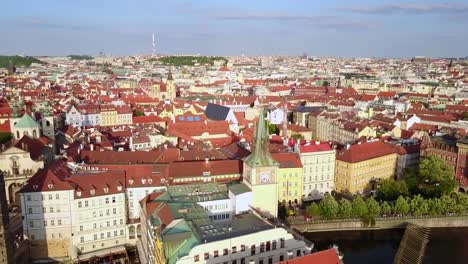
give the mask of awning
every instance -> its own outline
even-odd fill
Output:
[[[80,261],[84,260],[88,260],[95,257],[103,257],[108,256],[114,254],[122,253],[126,253],[126,248],[123,246],[115,246],[115,247],[99,250],[91,252],[84,254],[78,256],[76,260],[80,260]]]

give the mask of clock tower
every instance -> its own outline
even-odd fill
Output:
[[[255,208],[272,216],[277,217],[278,205],[278,193],[277,176],[279,165],[272,157],[268,149],[269,141],[268,129],[266,125],[263,108],[260,109],[259,119],[255,130],[253,152],[244,160],[243,173],[243,183],[250,187],[252,191],[252,200],[251,207]]]

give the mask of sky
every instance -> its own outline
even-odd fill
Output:
[[[117,56],[151,54],[151,41],[153,32],[156,37],[156,48],[158,53],[165,54],[240,55],[298,55],[344,57],[408,57],[417,56],[440,57],[468,57],[468,0],[416,0],[412,1],[390,0],[194,0],[49,0],[11,1],[1,0],[0,33],[0,54],[21,54],[35,56],[43,55],[58,56],[74,54],[96,55],[100,52]]]

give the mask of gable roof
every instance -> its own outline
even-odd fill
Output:
[[[222,120],[226,120],[227,117],[230,111],[230,108],[220,105],[209,103],[208,104],[205,110],[205,113],[208,118],[212,120],[216,120],[220,121]]]
[[[347,149],[341,150],[337,152],[336,159],[342,161],[350,163],[355,163],[376,158],[396,153],[396,150],[393,145],[385,143],[380,141],[370,142],[359,144],[352,145]]]
[[[43,151],[46,146],[41,140],[29,137],[30,136],[24,135],[14,146],[17,148],[22,149],[25,151],[30,153],[30,157],[34,160],[38,160],[43,153]]]
[[[33,120],[31,116],[28,114],[24,114],[14,126],[16,128],[33,128],[38,127],[38,125],[35,120]]]

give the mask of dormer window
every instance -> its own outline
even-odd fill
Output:
[[[152,183],[152,179],[148,179],[148,183],[151,184]]]
[[[81,191],[78,191],[77,194],[78,197],[81,197]]]
[[[146,184],[146,179],[142,179],[141,182],[142,180],[142,184]]]
[[[109,188],[107,187],[105,187],[104,190],[105,193],[108,193],[109,192]]]
[[[131,185],[133,185],[133,180],[131,178],[129,181],[130,186]]]
[[[120,191],[122,190],[122,186],[117,186],[117,190]]]
[[[90,189],[90,194],[93,195],[95,195],[95,190],[93,188],[91,191]]]

